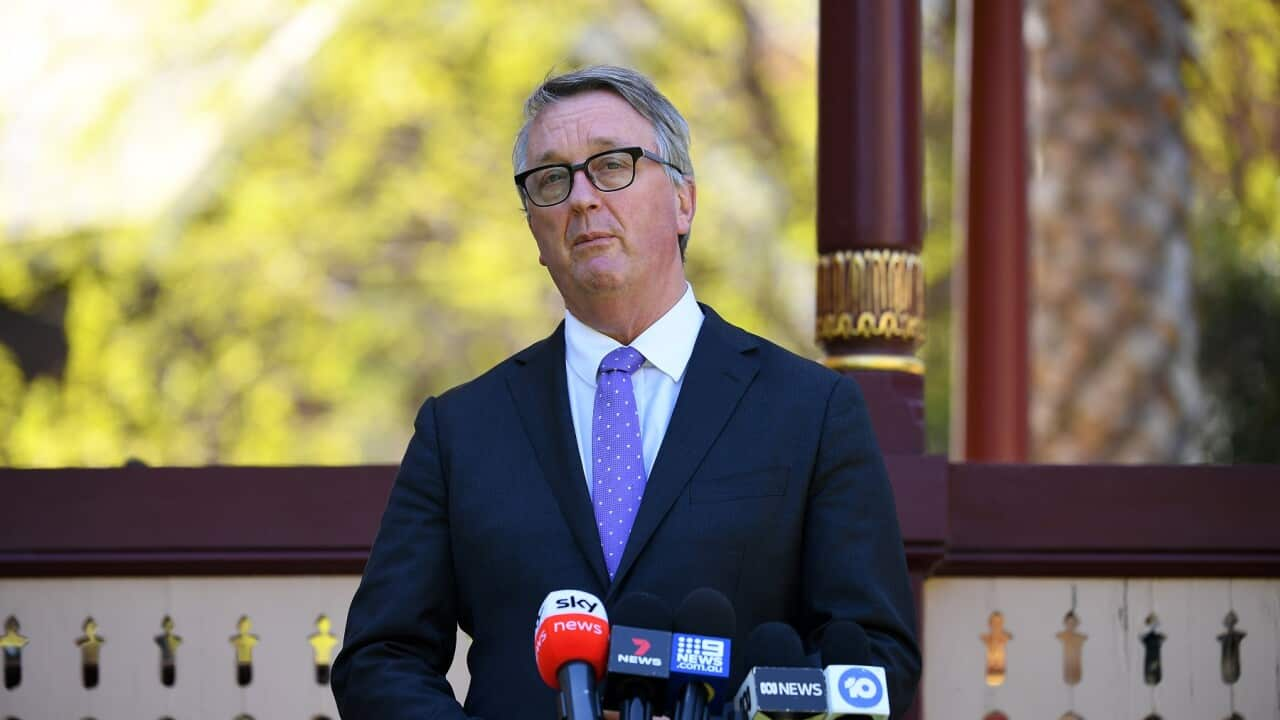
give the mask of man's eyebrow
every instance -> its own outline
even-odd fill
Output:
[[[635,144],[627,144],[626,142],[610,137],[595,137],[590,140],[589,145],[593,150],[593,152],[597,152],[620,147],[631,147]],[[561,153],[555,150],[550,149],[537,156],[534,160],[534,164],[540,164],[564,162],[568,162]]]

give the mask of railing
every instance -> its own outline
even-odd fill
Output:
[[[1065,467],[956,465],[934,456],[888,458],[922,620],[926,672],[914,718],[1045,717],[1126,718],[1280,717],[1276,677],[1280,670],[1280,467]],[[0,470],[6,516],[0,527],[0,618],[14,617],[16,628],[2,636],[8,680],[17,666],[22,676],[0,691],[0,717],[30,720],[53,717],[135,720],[139,718],[337,718],[324,677],[326,661],[340,646],[345,613],[389,490],[393,467],[334,468],[127,468],[103,470]],[[449,678],[460,695],[466,690],[463,637]],[[1158,643],[1159,679],[1152,683],[1147,646]]]

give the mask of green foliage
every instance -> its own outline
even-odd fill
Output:
[[[539,265],[511,182],[510,149],[524,96],[546,73],[598,62],[626,63],[651,75],[691,120],[700,201],[687,266],[698,295],[735,321],[812,357],[813,310],[816,3],[811,0],[624,1],[574,0],[556,6],[488,0],[410,3],[358,2],[295,86],[286,86],[263,118],[232,117],[238,103],[210,100],[233,128],[212,178],[212,196],[192,187],[173,215],[125,227],[96,227],[52,236],[0,238],[0,308],[65,325],[70,352],[60,373],[26,374],[22,342],[0,345],[0,463],[19,466],[116,465],[133,456],[153,464],[395,462],[422,397],[467,379],[550,330],[563,314],[559,298]],[[1218,459],[1277,460],[1266,431],[1276,426],[1277,386],[1266,372],[1280,365],[1273,327],[1280,327],[1280,69],[1280,7],[1268,0],[1226,0],[1193,7],[1197,48],[1184,73],[1191,101],[1185,125],[1199,185],[1194,223],[1205,373],[1222,412]],[[925,239],[929,326],[926,346],[928,448],[944,452],[947,446],[952,198],[952,2],[927,2],[924,39]],[[192,0],[163,9],[163,43],[149,54],[157,68],[174,56],[173,36],[215,23],[218,3]],[[82,141],[89,150],[110,139],[126,95],[114,94]],[[234,50],[255,53],[268,40],[257,31],[237,40]]]
[[[954,255],[953,164],[953,117],[954,97],[955,7],[953,2],[925,2],[922,52],[922,124],[925,166],[924,185],[925,232],[922,257],[926,278],[927,339],[920,352],[926,364],[925,389],[926,451],[948,455],[950,435],[951,347],[951,281]]]
[[[1280,63],[1275,48],[1280,45],[1280,4],[1255,0],[1225,0],[1194,5],[1195,52],[1184,71],[1190,102],[1184,126],[1195,157],[1194,173],[1198,188],[1192,228],[1196,252],[1197,300],[1202,336],[1200,367],[1213,399],[1212,436],[1208,438],[1210,459],[1227,462],[1280,462],[1280,445],[1275,444],[1275,428],[1280,425],[1280,385],[1275,376],[1280,363],[1280,192]]]
[[[548,13],[545,4],[497,1],[407,3],[373,0],[357,4],[309,67],[303,85],[282,94],[266,119],[226,118],[256,130],[224,147],[215,194],[195,203],[194,213],[127,228],[99,228],[73,235],[8,240],[0,260],[0,303],[19,312],[32,308],[50,287],[67,287],[65,327],[71,350],[62,374],[25,377],[13,347],[0,355],[0,463],[22,466],[116,465],[133,456],[154,465],[394,462],[399,457],[421,398],[463,381],[551,330],[564,312],[553,286],[539,266],[511,179],[510,152],[524,95],[548,72],[596,62],[623,62],[650,74],[686,113],[693,129],[700,204],[689,253],[689,273],[699,296],[739,323],[812,355],[816,5],[778,1],[704,3],[575,1]],[[190,3],[191,24],[207,21],[217,4]],[[246,38],[250,51],[266,39]]]

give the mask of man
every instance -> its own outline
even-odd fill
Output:
[[[539,252],[566,305],[565,321],[554,333],[471,382],[426,401],[419,414],[361,584],[351,605],[344,648],[332,669],[339,711],[347,720],[412,718],[553,718],[555,696],[538,678],[531,647],[534,617],[545,594],[556,589],[585,589],[611,604],[630,591],[654,592],[674,608],[692,590],[706,586],[722,591],[735,604],[739,641],[763,621],[787,621],[813,643],[831,620],[855,620],[869,633],[876,663],[886,666],[893,705],[903,711],[914,691],[920,665],[903,550],[889,486],[865,408],[855,383],[730,325],[696,301],[684,275],[683,252],[697,205],[686,123],[644,76],[622,68],[596,67],[549,79],[529,99],[513,157],[518,187]],[[444,678],[453,654],[457,626],[471,636],[469,693],[460,707]],[[738,684],[747,669],[734,662],[731,683]]]

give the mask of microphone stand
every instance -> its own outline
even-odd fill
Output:
[[[647,697],[641,696],[635,696],[626,698],[622,701],[620,709],[620,720],[653,720],[652,707]]]
[[[601,713],[598,696],[595,690],[595,670],[589,663],[581,661],[573,661],[564,664],[558,671],[557,675],[561,690],[558,695],[559,717],[563,720],[599,720]]]
[[[703,684],[695,681],[687,684],[681,697],[677,704],[678,712],[675,720],[706,720],[708,716],[706,688]]]

